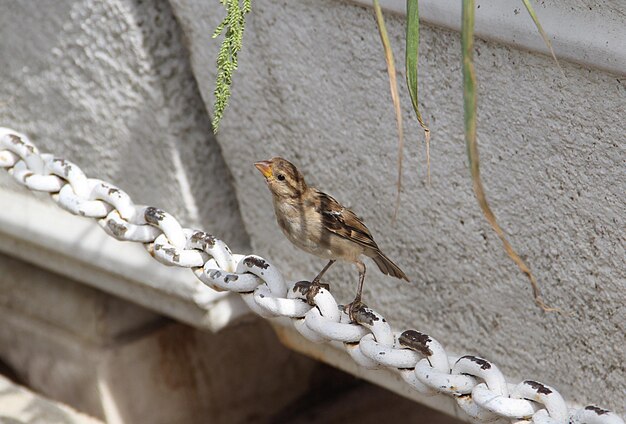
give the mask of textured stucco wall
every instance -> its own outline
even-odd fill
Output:
[[[20,2],[1,0],[0,5],[0,61],[3,70],[0,82],[0,122],[27,134],[45,152],[52,152],[78,164],[88,176],[107,180],[125,189],[137,203],[159,206],[180,218],[185,225],[196,226],[222,234],[233,247],[246,247],[248,243],[232,188],[232,180],[213,135],[182,43],[180,29],[166,0],[144,2],[130,1],[65,0],[53,2]],[[0,185],[16,188],[6,175],[0,175]],[[228,214],[215,213],[222,210],[230,210]]]
[[[493,360],[511,379],[533,378],[555,386],[571,401],[598,403],[622,410],[624,391],[624,325],[626,321],[623,229],[624,219],[624,138],[623,113],[626,94],[625,78],[563,62],[564,79],[550,58],[492,43],[477,41],[475,58],[479,85],[479,136],[483,175],[491,204],[514,245],[531,266],[549,303],[570,312],[567,316],[543,313],[533,304],[529,284],[504,253],[500,243],[483,218],[472,193],[463,140],[459,33],[428,26],[422,27],[420,96],[432,134],[432,187],[426,184],[423,138],[410,109],[402,69],[398,70],[406,129],[404,186],[397,224],[391,222],[396,176],[396,135],[385,64],[371,10],[334,0],[253,1],[230,109],[226,112],[218,139],[234,177],[243,216],[255,252],[277,263],[291,279],[311,278],[324,262],[294,251],[275,224],[269,193],[251,162],[280,154],[298,164],[310,181],[355,209],[366,221],[383,250],[401,265],[414,282],[409,285],[383,276],[371,265],[364,300],[388,317],[395,328],[418,328],[435,336],[453,352],[474,353]],[[171,1],[189,42],[193,69],[206,102],[210,109],[217,43],[209,37],[222,15],[217,1]],[[328,275],[334,293],[345,302],[353,298],[357,272],[344,265]],[[386,17],[396,57],[401,58],[404,33],[402,17]]]

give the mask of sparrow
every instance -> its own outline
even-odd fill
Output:
[[[351,210],[343,206],[331,196],[307,185],[301,172],[290,162],[280,157],[276,157],[271,159],[254,163],[255,167],[261,172],[272,195],[277,222],[286,237],[297,247],[311,254],[329,261],[311,283],[318,286],[320,280],[325,273],[338,259],[356,265],[359,275],[357,293],[352,303],[348,305],[351,318],[355,308],[361,305],[362,292],[366,269],[361,257],[366,255],[374,261],[382,273],[400,279],[409,281],[405,273],[382,252],[374,240],[370,232],[361,219]]]

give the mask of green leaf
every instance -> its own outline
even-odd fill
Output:
[[[477,109],[476,94],[476,81],[473,63],[474,13],[474,0],[463,0],[462,7],[462,40],[463,73],[464,115],[465,137],[473,188],[480,207],[487,220],[503,243],[506,252],[519,268],[529,279],[532,287],[535,303],[545,311],[560,311],[555,308],[548,307],[542,299],[538,284],[530,269],[519,256],[508,241],[504,232],[498,223],[488,203],[480,175],[479,157],[476,133],[476,113]]]
[[[553,49],[552,45],[539,20],[531,4],[530,5],[530,0],[522,0],[526,8],[537,28],[546,45],[547,46],[563,77],[565,76],[563,71]]]
[[[402,178],[403,140],[403,134],[402,117],[398,90],[395,63],[394,59],[379,0],[373,0],[376,19],[380,37],[384,48],[385,56],[392,100],[395,112],[398,136],[398,154],[397,167],[398,171],[397,184],[397,192],[394,213],[394,221],[396,218],[399,207]]]
[[[427,156],[427,170],[428,180],[430,183],[430,129],[426,126],[419,110],[418,97],[418,67],[419,45],[419,19],[418,0],[407,0],[406,46],[405,62],[406,64],[406,76],[407,84],[413,107],[420,125],[424,131]]]

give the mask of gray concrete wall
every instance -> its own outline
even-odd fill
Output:
[[[232,179],[214,137],[189,64],[180,29],[166,0],[144,2],[128,1],[66,0],[55,2],[18,2],[2,0],[0,4],[0,60],[4,70],[0,85],[0,121],[28,134],[41,150],[75,162],[91,177],[103,179],[119,185],[139,203],[158,206],[176,215],[186,226],[197,226],[221,234],[233,247],[244,248],[249,245],[233,190]],[[0,174],[0,184],[6,186],[8,177]]]
[[[139,202],[161,206],[191,225],[196,223],[224,239],[236,252],[247,253],[249,239],[254,252],[276,263],[290,279],[311,278],[324,262],[294,251],[275,225],[269,194],[251,162],[280,154],[294,161],[313,184],[337,197],[364,218],[382,249],[404,269],[414,282],[410,285],[386,278],[370,266],[364,300],[385,315],[396,329],[415,328],[432,334],[452,352],[478,354],[495,362],[511,379],[533,378],[557,387],[569,400],[623,409],[625,289],[623,230],[624,103],[626,96],[624,77],[563,62],[564,79],[550,58],[489,42],[477,41],[476,64],[479,86],[479,138],[484,179],[492,206],[515,246],[531,266],[549,303],[568,311],[569,315],[544,314],[534,306],[526,279],[509,260],[476,205],[468,175],[463,138],[459,35],[426,24],[422,31],[420,96],[432,131],[432,186],[426,185],[424,147],[407,98],[402,68],[398,70],[406,126],[405,181],[397,224],[391,222],[396,173],[396,133],[384,60],[371,10],[336,0],[253,1],[231,102],[216,140],[210,134],[209,119],[217,42],[210,37],[223,12],[216,0],[158,2],[67,0],[63,2],[0,3],[0,56],[5,70],[0,86],[0,122],[30,135],[41,148],[76,162],[90,175],[117,183]],[[337,297],[347,303],[355,293],[356,271],[341,265],[328,278]],[[402,17],[386,17],[396,57],[401,58],[404,33]],[[16,189],[4,175],[0,184]]]
[[[527,260],[540,283],[546,300],[570,315],[544,314],[534,305],[528,281],[511,262],[479,210],[471,188],[463,138],[460,34],[426,25],[421,29],[420,92],[424,115],[432,131],[432,186],[426,184],[424,141],[411,111],[401,64],[398,71],[406,132],[404,186],[397,224],[391,223],[396,177],[396,131],[383,53],[371,10],[336,0],[297,0],[281,2],[257,0],[249,17],[230,109],[226,112],[218,139],[234,177],[243,216],[255,252],[277,263],[291,279],[312,278],[324,262],[294,251],[275,223],[269,193],[251,162],[281,154],[301,167],[309,182],[335,196],[363,217],[382,249],[406,271],[414,283],[407,284],[382,276],[372,264],[366,284],[365,301],[384,314],[396,328],[418,328],[441,340],[452,352],[479,354],[494,361],[505,374],[515,379],[534,378],[553,385],[572,401],[601,403],[617,408],[623,408],[625,285],[623,230],[625,180],[621,177],[625,157],[623,115],[626,93],[624,77],[564,62],[565,79],[549,57],[477,40],[475,57],[479,88],[478,132],[484,181],[492,207],[517,250]],[[173,0],[174,9],[190,41],[192,64],[208,108],[212,100],[214,58],[218,46],[209,36],[222,14],[214,12],[217,2]],[[357,278],[355,270],[344,265],[328,276],[333,291],[343,302],[352,300]],[[404,25],[400,16],[386,16],[395,57],[403,58]],[[609,4],[603,13],[615,16]]]

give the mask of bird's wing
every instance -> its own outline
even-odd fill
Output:
[[[339,236],[359,244],[364,247],[377,250],[379,249],[372,237],[371,233],[362,221],[354,212],[338,203],[333,197],[322,192],[315,190],[315,197],[316,199],[315,204],[316,210],[322,215],[322,225],[331,232]]]

